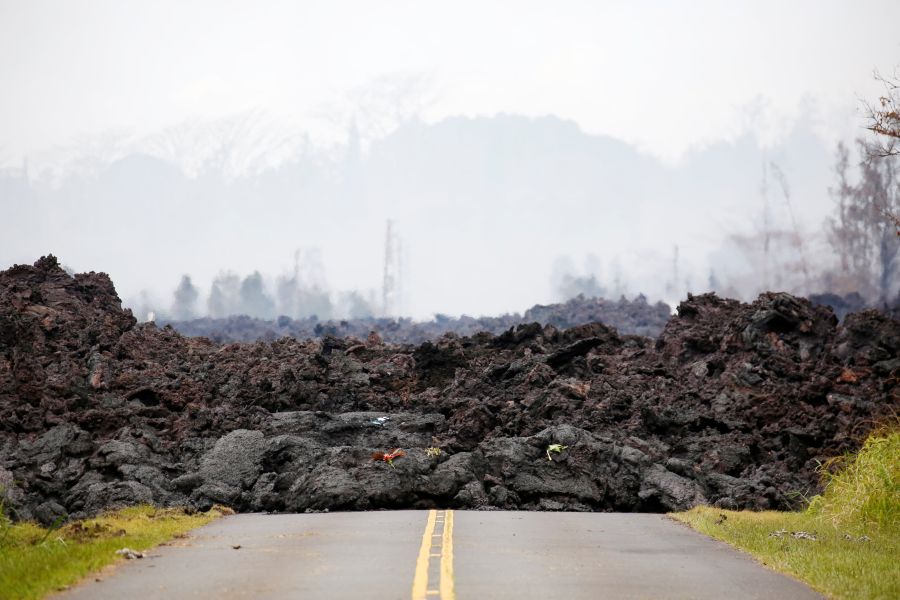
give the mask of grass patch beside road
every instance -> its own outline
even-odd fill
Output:
[[[897,566],[900,553],[900,429],[893,428],[872,434],[860,451],[823,466],[824,494],[813,498],[805,512],[774,512],[729,511],[707,507],[700,507],[671,516],[714,538],[725,541],[751,554],[766,565],[804,581],[827,596],[842,599],[900,599],[900,577]]]
[[[10,523],[0,512],[0,599],[37,599],[74,583],[83,577],[121,558],[114,552],[126,547],[136,551],[144,551],[222,516],[225,512],[215,508],[206,513],[187,514],[183,509],[160,509],[149,506],[139,506],[107,513],[96,518],[73,522],[58,528],[45,528],[33,523]]]
[[[801,580],[827,596],[843,599],[900,599],[900,578],[897,571],[897,558],[900,554],[897,530],[870,531],[868,540],[860,541],[861,535],[852,534],[822,521],[807,513],[729,511],[705,507],[698,507],[687,512],[670,515],[690,525],[700,532],[728,543],[751,554],[767,566]],[[807,532],[815,535],[816,541],[793,537],[791,532]],[[779,531],[786,531],[779,536],[771,535]]]

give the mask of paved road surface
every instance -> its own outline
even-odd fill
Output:
[[[770,571],[725,545],[706,538],[660,515],[514,512],[398,511],[384,512],[283,515],[243,515],[227,517],[198,530],[186,538],[151,552],[148,558],[128,562],[59,596],[64,600],[240,598],[280,599],[439,600],[537,599],[541,600],[618,599],[803,599],[821,598],[804,585]]]

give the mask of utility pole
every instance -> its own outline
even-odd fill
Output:
[[[763,155],[761,191],[763,206],[763,216],[762,214],[763,225],[763,291],[769,291],[769,260],[771,231],[769,219],[769,200],[768,177],[768,167],[766,154],[764,151]]]
[[[392,220],[388,220],[386,224],[384,267],[382,297],[382,303],[383,315],[387,317],[399,317],[401,290],[402,290],[401,281],[402,248]]]

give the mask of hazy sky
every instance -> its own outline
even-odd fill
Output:
[[[331,285],[341,289],[379,289],[385,219],[399,219],[409,262],[410,311],[421,318],[434,312],[492,314],[554,300],[551,278],[558,258],[601,263],[605,278],[628,278],[630,292],[644,291],[673,301],[707,281],[711,270],[754,261],[725,243],[735,233],[751,235],[766,201],[772,214],[821,242],[835,143],[864,133],[861,101],[879,97],[872,71],[892,72],[900,63],[900,1],[495,1],[256,1],[0,0],[0,168],[19,166],[27,156],[33,190],[0,191],[0,268],[54,251],[76,270],[108,270],[125,299],[147,288],[165,301],[183,271],[206,286],[220,270],[282,272],[299,246],[320,248]],[[278,135],[295,135],[285,155],[296,168],[228,184],[194,177],[203,139],[232,140],[226,116],[275,135],[238,135],[236,154],[264,155]],[[100,167],[54,192],[44,185],[44,167],[74,158]],[[793,204],[775,186],[768,201],[760,197],[762,167],[773,161],[784,171]],[[354,120],[363,135],[363,175],[349,177],[346,140]],[[683,284],[666,287],[677,245]],[[140,159],[109,164],[140,151],[181,167]],[[731,279],[754,279],[732,268]],[[124,135],[130,143],[111,149]]]
[[[749,126],[776,137],[784,121],[794,118],[812,97],[827,136],[846,135],[860,125],[856,99],[878,93],[870,77],[874,68],[889,72],[900,60],[900,1],[704,1],[674,2],[525,1],[257,1],[1,0],[0,9],[0,161],[13,161],[83,135],[109,130],[147,133],[189,118],[212,118],[253,108],[262,109],[327,139],[336,120],[342,132],[361,90],[381,78],[414,78],[425,90],[422,116],[433,121],[449,115],[552,114],[575,121],[587,132],[614,135],[662,157],[675,158],[690,147],[732,137]],[[751,125],[747,113],[761,115]]]

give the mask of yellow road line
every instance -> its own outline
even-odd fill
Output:
[[[455,600],[455,592],[453,568],[453,538],[454,514],[452,510],[445,511],[446,518],[443,530],[443,538],[441,562],[440,593],[441,600]]]
[[[428,520],[425,524],[425,533],[422,534],[422,544],[419,548],[419,557],[416,561],[416,574],[413,579],[412,594],[413,600],[425,600],[425,594],[428,593],[428,555],[431,554],[431,537],[434,532],[434,519],[437,514],[436,510],[428,510]]]
[[[412,590],[412,600],[426,600],[426,596],[439,596],[441,600],[455,600],[453,573],[453,550],[452,546],[453,512],[449,510],[443,511],[439,519],[436,510],[430,510],[428,516],[417,561]],[[433,586],[429,590],[429,565],[431,557],[441,557],[440,565],[439,586]],[[435,534],[436,523],[443,523],[442,533]],[[439,544],[432,541],[435,537],[439,538]],[[439,553],[432,551],[440,549]]]

